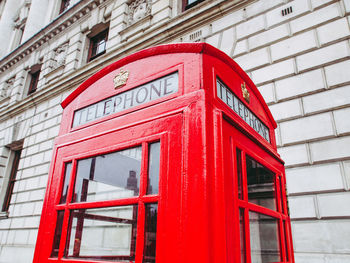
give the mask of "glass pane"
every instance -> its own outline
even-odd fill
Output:
[[[246,261],[246,254],[245,237],[245,231],[244,214],[244,209],[239,209],[240,213],[240,239],[241,257],[241,263],[245,263]]]
[[[73,200],[75,202],[95,201],[117,199],[137,196],[139,193],[140,171],[141,167],[141,147],[136,147],[125,150],[103,155],[77,161],[77,175]]]
[[[145,221],[145,230],[144,251],[144,257],[143,262],[146,263],[155,263],[156,253],[156,243],[157,223],[157,219],[158,205],[156,204],[146,204],[145,206],[146,210]]]
[[[69,181],[72,167],[72,163],[70,162],[65,164],[64,181],[62,192],[61,198],[60,200],[60,204],[65,203],[66,201],[67,196],[68,188]]]
[[[249,211],[249,215],[250,233],[251,257],[251,263],[266,263],[277,262],[281,261],[279,244],[278,223],[278,219],[265,215]]]
[[[107,208],[85,209],[73,210],[71,214],[71,226],[70,237],[67,243],[66,253],[67,257],[90,259],[99,259],[126,262],[135,261],[135,255],[136,234],[137,226],[137,205],[127,206]]]
[[[237,171],[237,177],[238,193],[238,197],[239,199],[243,199],[242,184],[242,167],[241,154],[241,150],[237,149],[236,150]]]
[[[58,211],[57,218],[55,234],[54,239],[51,255],[51,257],[58,257],[59,247],[61,236],[63,223],[64,215],[64,211]]]
[[[275,193],[274,174],[269,170],[248,156],[246,156],[247,181],[248,187],[248,201],[255,204],[274,210],[276,210]]]
[[[148,181],[147,194],[158,194],[159,178],[160,158],[160,142],[158,142],[150,144],[149,149],[149,162]]]

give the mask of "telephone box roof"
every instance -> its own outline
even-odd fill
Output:
[[[261,104],[271,123],[274,128],[278,127],[265,101],[253,82],[235,61],[223,52],[216,48],[206,43],[179,43],[175,44],[169,44],[156,46],[142,50],[123,58],[107,66],[96,73],[84,82],[65,99],[61,104],[64,109],[85,90],[95,82],[111,72],[125,65],[138,60],[158,55],[181,53],[191,53],[206,54],[214,57],[222,61],[234,70],[249,86]]]

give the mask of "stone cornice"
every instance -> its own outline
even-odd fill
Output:
[[[5,57],[0,60],[0,73],[4,72],[37,49],[41,46],[73,24],[92,10],[107,0],[90,0],[88,1],[81,1],[59,16],[48,25],[42,29],[32,37],[14,50]]]

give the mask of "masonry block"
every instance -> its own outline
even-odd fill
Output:
[[[256,17],[237,25],[236,30],[237,35],[237,39],[242,39],[240,38],[246,37],[255,33],[261,31],[265,29],[265,20],[263,15]]]
[[[346,216],[350,216],[350,205],[349,207],[350,199],[350,192],[346,192],[344,193],[334,193],[318,195],[318,199],[319,209],[321,217],[333,217]]]
[[[350,117],[349,119],[350,113],[350,108],[345,108],[343,109],[337,110],[333,112],[337,134],[341,135],[343,134],[350,133]]]
[[[299,56],[296,58],[297,64],[299,71],[303,71],[304,70],[309,69],[325,64],[344,58],[349,57],[349,45],[346,40],[342,42],[338,43],[322,48],[316,50]]]
[[[294,238],[294,247],[295,251],[301,252],[326,253],[346,253],[348,254],[350,250],[347,241],[350,235],[350,219],[345,219],[343,220],[337,220],[327,221],[323,220],[311,222],[310,221],[302,222],[304,221],[294,222],[293,225],[293,236],[297,237],[299,238]],[[330,245],[330,240],[333,242]]]
[[[228,28],[228,29],[222,32],[222,38],[220,46],[220,50],[221,50],[227,54],[229,56],[231,56],[231,54],[233,47],[235,35],[235,31],[234,28]]]
[[[342,137],[331,139],[326,140],[318,142],[310,143],[310,148],[313,161],[322,161],[336,159],[344,158],[348,158],[350,155],[350,136],[345,136],[347,137]]]
[[[247,40],[241,40],[243,41],[238,41],[235,46],[234,49],[233,55],[234,57],[244,53],[248,52],[248,45]]]
[[[350,36],[350,31],[348,22],[346,18],[341,18],[343,19],[340,19],[317,28],[317,30],[319,41],[321,45],[341,39],[343,39]]]
[[[334,132],[332,124],[331,114],[327,113],[323,113],[325,114],[320,114],[289,121],[284,122],[280,124],[281,134],[283,144],[288,144],[307,141],[317,139],[333,136]]]
[[[258,14],[260,14],[267,11],[267,10],[271,9],[276,6],[281,4],[285,2],[282,0],[274,0],[276,1],[271,1],[263,2],[261,1],[255,2],[245,8],[247,18],[248,17],[256,16]]]
[[[315,209],[314,198],[313,196],[308,196],[296,197],[292,196],[294,197],[289,197],[288,200],[290,214],[292,221],[293,219],[310,218],[316,218],[316,213]]]
[[[330,163],[326,164],[306,166],[289,169],[286,170],[286,176],[287,180],[288,192],[290,194],[318,192],[334,190],[340,190],[344,189],[340,165],[339,163]]]
[[[258,87],[258,88],[266,103],[268,104],[275,101],[274,88],[274,84],[272,83],[268,83],[270,84],[263,85]]]
[[[308,1],[301,0],[298,0],[291,2],[279,7],[272,10],[266,13],[267,24],[268,28],[274,25],[282,23],[287,20],[289,20],[297,16],[301,15],[310,11],[310,7],[309,6]],[[282,14],[282,10],[288,8],[292,6],[293,12],[287,15],[283,16]]]
[[[286,167],[291,166],[307,164],[309,163],[308,155],[306,145],[304,144],[300,144],[298,145],[288,146],[284,147],[280,147],[279,146],[278,151],[281,156],[281,158],[285,161],[285,165]]]
[[[338,88],[311,95],[303,98],[304,108],[305,113],[311,113],[324,110],[337,108],[338,107],[350,104],[350,86],[346,86],[344,87]]]
[[[313,12],[304,16],[302,16],[290,22],[290,25],[292,33],[294,34],[301,31],[312,28],[327,21],[334,19],[340,16],[339,8],[339,4],[335,2],[335,4],[330,5],[320,9],[316,10]],[[324,2],[326,1],[321,1]]]
[[[269,54],[267,48],[263,48],[253,52],[251,52],[245,55],[241,56],[235,58],[235,60],[242,68],[243,69],[247,71],[252,69],[255,68],[270,64]]]
[[[294,63],[292,59],[291,59],[284,61],[270,65],[260,69],[253,71],[252,72],[252,78],[253,82],[257,85],[260,83],[263,83],[291,75],[295,73],[294,67]]]
[[[271,45],[271,56],[273,61],[292,56],[302,52],[313,49],[317,47],[314,31],[309,31],[298,35],[279,42],[275,44]]]
[[[220,34],[219,33],[214,35],[213,35],[205,39],[205,42],[217,48],[219,47]]]
[[[300,101],[300,99],[296,99],[288,101],[279,103],[269,106],[270,109],[273,116],[276,121],[280,121],[284,120],[298,117],[302,116]]]
[[[331,86],[338,85],[343,83],[350,82],[350,73],[349,75],[350,69],[350,60],[347,60],[342,62],[334,64],[325,68],[325,73],[328,85]]]
[[[236,24],[244,20],[243,14],[244,16],[243,11],[242,9],[236,11],[216,20],[211,23],[212,27],[212,32],[215,33],[224,29],[228,27]]]

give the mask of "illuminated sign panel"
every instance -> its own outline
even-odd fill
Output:
[[[73,127],[76,127],[114,113],[120,112],[164,97],[177,93],[178,89],[178,72],[176,72],[157,79],[137,87],[114,96],[103,100],[78,110],[74,114]]]
[[[236,113],[250,126],[257,132],[265,139],[269,142],[270,142],[269,130],[267,126],[250,111],[245,105],[245,104],[240,101],[228,87],[219,80],[218,79],[216,80],[217,86],[217,96],[228,106]]]

